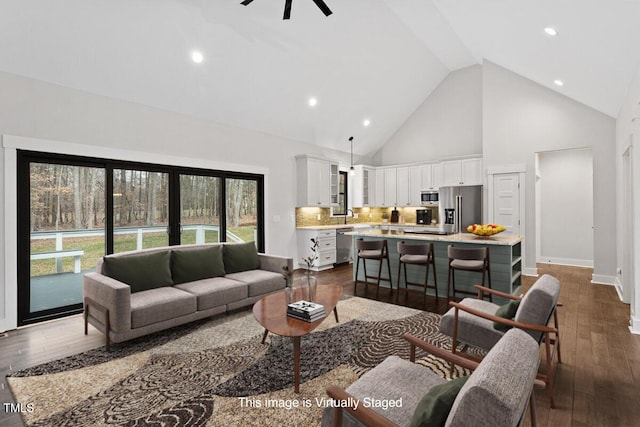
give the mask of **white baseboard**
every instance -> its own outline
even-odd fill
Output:
[[[537,261],[537,263],[543,263],[563,265],[571,266],[584,267],[588,267],[593,268],[594,264],[593,260],[572,259],[551,257],[540,256]]]
[[[634,317],[632,316],[629,323],[629,329],[632,334],[640,335],[640,318]]]
[[[523,268],[522,273],[523,275],[528,276],[538,277],[539,275],[537,269],[538,268]]]
[[[617,283],[619,282],[616,276],[600,275],[592,274],[591,284],[592,283],[597,284],[601,284],[615,286],[616,286],[617,289]]]

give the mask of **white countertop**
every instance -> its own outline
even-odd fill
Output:
[[[369,229],[372,227],[376,227],[380,226],[385,227],[389,226],[394,228],[405,227],[409,228],[416,227],[423,227],[433,229],[438,229],[438,226],[433,226],[421,224],[411,223],[388,223],[373,222],[369,223],[355,223],[339,224],[323,225],[301,226],[296,227],[296,229],[305,230],[315,230],[338,229],[344,228],[365,229]]]
[[[364,237],[383,237],[395,239],[416,240],[423,240],[432,241],[468,243],[486,245],[495,245],[512,246],[522,241],[522,237],[518,236],[504,235],[499,234],[491,236],[479,236],[469,233],[462,233],[447,235],[422,234],[406,233],[401,230],[392,230],[376,229],[374,230],[356,230],[345,234]]]

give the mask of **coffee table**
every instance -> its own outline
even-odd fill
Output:
[[[255,318],[265,329],[262,340],[263,344],[269,332],[282,336],[293,338],[294,349],[293,353],[294,383],[294,392],[299,394],[300,376],[300,349],[301,337],[311,332],[320,325],[326,316],[313,322],[307,322],[290,317],[286,315],[287,305],[285,290],[266,296],[254,304],[253,311]],[[323,305],[327,316],[333,310],[336,322],[339,321],[336,305],[342,293],[343,288],[339,285],[317,285],[315,302]],[[298,289],[292,301],[302,300],[302,289]]]

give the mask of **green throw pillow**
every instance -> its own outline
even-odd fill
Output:
[[[494,316],[508,319],[512,319],[514,318],[518,308],[520,300],[513,300],[499,307]],[[494,322],[494,329],[505,332],[512,327],[498,322]]]
[[[103,274],[127,284],[131,287],[131,293],[167,286],[173,285],[172,277],[170,267],[170,253],[168,250],[161,252],[123,256],[108,256],[104,257]]]
[[[253,242],[249,242],[245,243],[234,243],[225,244],[223,249],[224,267],[227,274],[240,272],[250,270],[259,269],[260,263],[256,247]]]
[[[180,249],[172,250],[171,269],[174,283],[179,284],[214,277],[225,276],[225,271],[222,256],[222,245],[214,246],[196,249]]]
[[[465,376],[451,380],[439,385],[434,386],[424,395],[416,408],[409,427],[427,427],[444,426],[452,406],[460,390],[469,377]]]

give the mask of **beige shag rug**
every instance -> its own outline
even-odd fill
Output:
[[[265,344],[260,344],[263,330],[249,310],[219,317],[118,345],[109,353],[99,349],[22,371],[7,378],[16,401],[33,403],[33,411],[23,414],[23,421],[30,426],[276,426],[316,426],[320,423],[328,385],[336,385],[346,388],[360,376],[392,354],[408,358],[409,345],[401,338],[402,333],[408,332],[442,347],[450,347],[450,340],[438,332],[440,315],[356,297],[339,301],[340,324],[330,314],[314,332],[302,338],[302,382],[299,395],[293,392],[292,339],[270,334]],[[419,363],[428,366],[444,378],[448,375],[448,364],[419,352]]]

